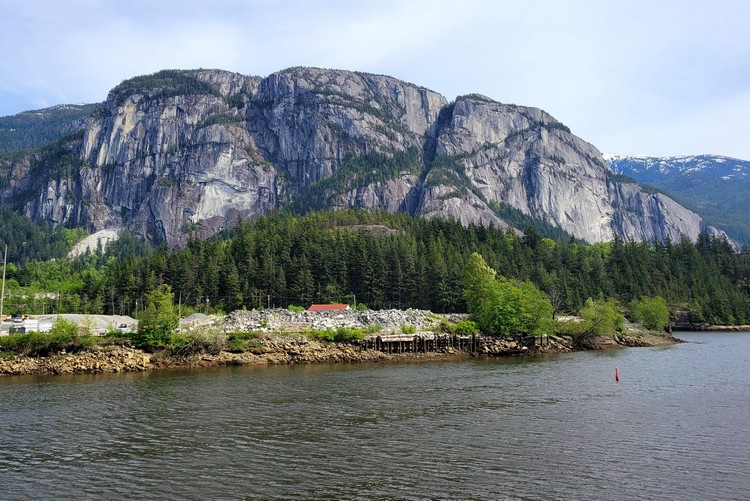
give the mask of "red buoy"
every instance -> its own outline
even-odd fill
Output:
[[[618,368],[615,368],[615,381],[619,383],[620,380]]]

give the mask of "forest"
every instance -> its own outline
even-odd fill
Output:
[[[347,211],[311,212],[303,216],[279,211],[252,221],[240,221],[219,236],[204,240],[192,238],[184,249],[151,248],[126,231],[117,243],[75,259],[20,259],[8,265],[5,306],[5,313],[73,312],[138,315],[147,294],[164,284],[169,285],[184,314],[229,312],[238,309],[301,306],[322,302],[345,302],[375,309],[394,308],[419,308],[442,312],[467,312],[462,283],[465,267],[473,253],[479,254],[491,268],[509,279],[531,283],[547,295],[556,313],[578,313],[590,298],[611,300],[623,306],[643,297],[664,297],[672,312],[686,312],[691,321],[718,324],[750,324],[750,251],[747,247],[737,254],[724,239],[701,237],[696,241],[639,243],[618,241],[589,245],[563,238],[545,238],[530,226],[521,237],[513,231],[473,225],[464,227],[454,221],[415,219],[408,216],[357,210]],[[5,233],[11,247],[20,247],[13,234]],[[62,237],[57,235],[55,245],[58,250]]]

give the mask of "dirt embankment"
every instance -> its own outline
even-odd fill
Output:
[[[158,353],[149,353],[124,345],[99,346],[79,353],[62,353],[47,357],[17,357],[0,361],[0,375],[98,373],[113,373],[178,368],[241,365],[264,365],[287,364],[382,362],[405,360],[430,360],[452,358],[467,358],[479,356],[521,356],[548,353],[560,353],[586,349],[604,349],[618,347],[653,346],[673,344],[680,341],[672,337],[643,333],[639,335],[594,336],[590,347],[576,346],[570,337],[549,336],[542,344],[528,346],[513,340],[501,339],[483,346],[477,355],[451,348],[427,353],[386,353],[361,347],[355,344],[322,342],[308,339],[303,336],[277,337],[269,336],[260,340],[251,351],[236,353],[226,351],[185,355],[164,352]]]

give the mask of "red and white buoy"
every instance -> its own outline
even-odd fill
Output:
[[[620,380],[618,368],[615,368],[615,381],[619,383]]]

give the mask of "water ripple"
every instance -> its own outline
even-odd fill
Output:
[[[1,499],[59,498],[64,499],[456,499],[744,499],[750,487],[744,473],[750,469],[750,381],[742,363],[750,353],[750,337],[704,336],[701,341],[664,350],[634,349],[606,353],[576,353],[530,360],[480,360],[456,363],[211,369],[128,375],[0,379],[0,420],[4,423],[0,440]],[[613,383],[613,366],[620,367],[621,384]]]

